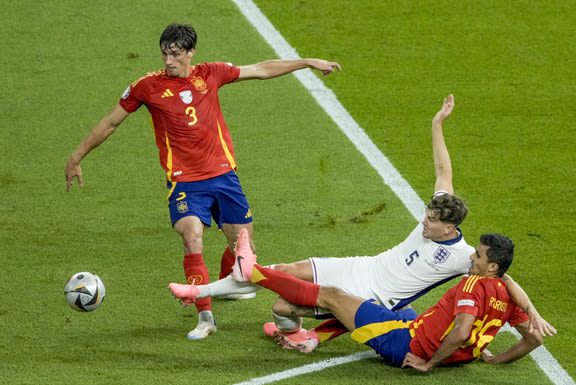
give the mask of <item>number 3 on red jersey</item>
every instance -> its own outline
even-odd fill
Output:
[[[188,125],[191,126],[195,125],[197,123],[198,119],[196,115],[196,111],[195,107],[191,106],[188,106],[185,111],[185,112],[191,119],[192,120],[188,122]]]

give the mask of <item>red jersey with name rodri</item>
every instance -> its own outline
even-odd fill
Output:
[[[421,315],[410,325],[410,332],[413,338],[410,344],[411,352],[428,361],[454,326],[454,316],[461,313],[467,313],[477,317],[468,339],[453,355],[443,362],[445,364],[459,362],[470,362],[479,355],[494,338],[501,327],[507,322],[513,327],[528,320],[528,316],[515,303],[511,301],[504,282],[498,278],[485,278],[475,275],[464,277],[459,284],[447,291],[437,304]]]
[[[218,96],[218,88],[232,82],[238,78],[241,69],[229,63],[202,63],[191,67],[188,78],[167,77],[165,70],[150,73],[134,82],[124,93],[119,103],[129,113],[136,111],[142,104],[146,105],[150,113],[161,165],[166,172],[167,180],[179,182],[190,182],[208,179],[224,174],[236,168],[233,146],[229,130],[223,118]]]

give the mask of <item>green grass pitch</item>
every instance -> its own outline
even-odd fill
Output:
[[[255,300],[241,302],[213,301],[219,332],[205,340],[191,343],[184,336],[196,323],[195,311],[183,309],[169,295],[167,283],[182,280],[180,239],[170,227],[165,201],[166,191],[146,110],[133,114],[108,141],[83,160],[84,187],[65,193],[64,166],[70,154],[92,127],[109,112],[130,82],[162,65],[157,42],[162,29],[171,22],[193,23],[200,35],[195,61],[228,61],[242,66],[276,56],[232,1],[55,1],[37,2],[26,0],[3,5],[2,56],[0,199],[0,384],[233,384],[369,349],[345,337],[329,342],[310,355],[280,349],[262,334],[261,325],[268,320],[275,295],[261,290]],[[260,8],[301,57],[319,57],[340,62],[344,70],[322,80],[424,201],[430,196],[434,182],[429,124],[443,97],[454,92],[457,108],[445,125],[446,140],[453,159],[455,191],[469,200],[470,214],[462,228],[471,244],[484,232],[503,232],[516,242],[517,257],[509,273],[522,284],[543,316],[558,328],[559,335],[544,340],[546,348],[572,378],[576,378],[573,324],[576,265],[572,256],[576,212],[573,201],[576,189],[575,110],[576,5],[568,0],[454,2],[434,1],[256,0]],[[222,88],[220,99],[235,141],[240,176],[255,217],[255,239],[261,263],[296,261],[311,256],[373,255],[400,242],[417,222],[293,75],[263,82],[247,82]],[[363,384],[381,382],[400,384],[523,384],[552,383],[529,357],[510,365],[492,367],[479,362],[457,369],[443,367],[428,375],[386,367],[375,357],[277,382],[283,384]],[[105,281],[108,295],[100,310],[82,315],[67,306],[62,290],[68,278],[77,271],[93,271]],[[205,235],[205,256],[213,278],[217,278],[218,262],[225,238],[213,228]],[[496,352],[515,341],[511,334],[500,334],[490,348]],[[422,311],[440,296],[444,286],[414,303]]]

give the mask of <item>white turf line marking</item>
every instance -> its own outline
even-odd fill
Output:
[[[322,81],[309,70],[302,70],[294,73],[304,86],[312,95],[318,103],[382,177],[385,184],[391,188],[400,199],[416,220],[420,220],[425,215],[425,204],[412,188],[383,154],[340,103],[332,91],[325,87]],[[251,0],[232,0],[248,20],[258,31],[281,59],[300,59],[299,55],[275,28],[267,18]],[[267,384],[291,377],[320,370],[325,368],[376,356],[373,351],[370,351],[327,360],[244,382],[236,385],[254,385]],[[545,347],[542,346],[532,352],[531,356],[541,369],[555,385],[576,385],[574,381]],[[501,330],[511,332],[519,338],[518,332],[507,325]]]
[[[357,361],[368,358],[379,357],[373,350],[370,351],[362,352],[347,356],[330,359],[296,368],[290,369],[259,378],[255,378],[241,383],[235,385],[262,385],[271,383],[305,374],[323,370],[330,367]]]

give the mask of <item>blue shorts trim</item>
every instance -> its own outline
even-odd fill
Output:
[[[406,355],[410,350],[409,345],[412,338],[409,331],[409,326],[417,316],[416,312],[411,308],[402,311],[394,312],[381,305],[380,305],[371,300],[362,303],[355,315],[355,329],[351,335],[352,339],[365,344],[369,346],[382,356],[386,363],[393,366],[401,366]]]
[[[220,229],[223,223],[238,224],[245,224],[253,221],[248,201],[241,187],[238,176],[233,170],[218,177],[196,182],[168,182],[167,186],[169,190],[168,203],[172,225],[180,219],[189,216],[196,216],[203,222],[205,226],[210,227],[213,218]]]

